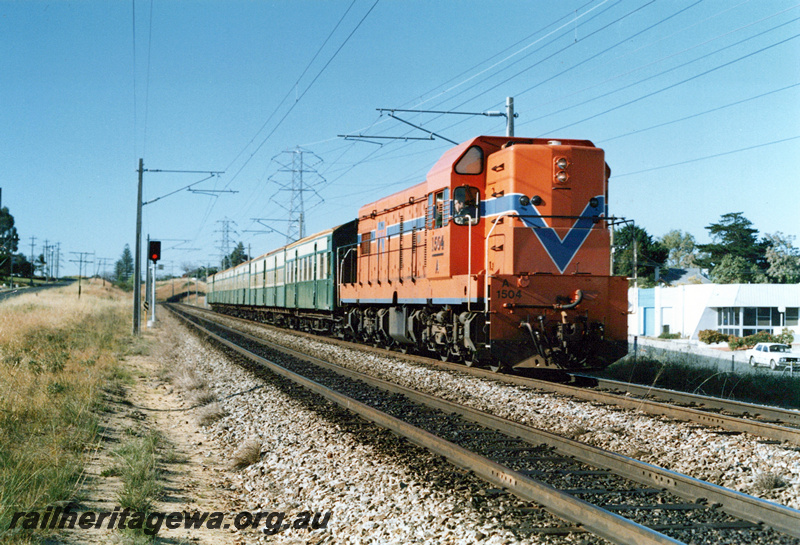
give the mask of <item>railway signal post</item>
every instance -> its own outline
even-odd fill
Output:
[[[150,306],[149,315],[149,319],[147,323],[147,327],[153,327],[156,322],[156,265],[161,256],[161,241],[148,240],[148,291],[147,298]]]

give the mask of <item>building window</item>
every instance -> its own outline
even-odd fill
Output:
[[[768,326],[772,325],[771,323],[772,313],[770,307],[758,307],[757,312],[757,326]]]
[[[718,309],[718,326],[736,326],[740,325],[739,317],[740,309],[739,307],[723,307]]]
[[[785,326],[797,326],[799,319],[799,308],[797,307],[791,308],[793,307],[787,307],[785,317]]]

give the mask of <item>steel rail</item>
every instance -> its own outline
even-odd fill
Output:
[[[559,517],[574,523],[599,536],[622,545],[631,543],[659,545],[678,545],[682,543],[669,537],[537,481],[396,418],[330,389],[312,380],[288,370],[229,341],[178,314],[187,323],[201,331],[206,335],[243,356],[353,412],[364,418],[396,433],[421,447],[443,456],[455,465],[472,471],[482,479],[507,490],[527,501],[533,501],[543,506]],[[309,361],[309,356],[295,352],[296,357]],[[253,341],[270,345],[262,339],[251,337]],[[248,335],[236,331],[237,335]],[[284,352],[286,347],[279,347]]]
[[[574,375],[585,377],[597,381],[597,388],[621,391],[643,396],[652,396],[658,399],[683,403],[690,403],[700,406],[779,421],[794,425],[800,426],[800,411],[776,407],[759,405],[745,402],[695,394],[637,384],[629,383],[584,375]]]
[[[639,410],[650,414],[667,416],[674,419],[698,423],[707,426],[715,426],[728,431],[747,433],[767,439],[800,445],[800,428],[793,428],[774,423],[705,411],[697,408],[677,406],[665,402],[632,397],[615,393],[515,375],[505,374],[461,364],[450,363],[423,356],[400,353],[385,349],[358,344],[358,349],[472,375],[476,377],[508,383],[617,406],[628,409]],[[795,411],[693,394],[589,377],[599,381],[599,387],[626,390],[641,395],[653,394],[664,399],[704,406],[749,415],[760,415],[767,418],[800,426],[800,411]],[[353,346],[351,342],[329,337],[321,337],[302,332],[277,328],[281,331],[342,345]],[[229,319],[260,326],[275,327],[232,316],[222,315]],[[213,312],[203,309],[197,309],[203,312]]]
[[[681,497],[696,501],[704,499],[714,504],[720,504],[723,511],[745,520],[764,524],[788,535],[800,538],[800,511],[713,484],[592,446],[435,397],[345,368],[221,325],[214,324],[256,343],[265,345],[381,389],[403,395],[416,402],[447,412],[454,412],[473,422],[534,444],[544,443],[587,464],[606,469],[641,484],[665,489]],[[520,497],[543,505],[559,516],[581,524],[593,533],[619,543],[680,543],[659,533],[656,541],[644,541],[651,533],[645,533],[640,536],[625,532],[652,531],[600,508],[564,493],[421,430],[387,415],[372,415],[373,409],[365,406],[368,410],[359,414],[410,439],[417,444],[444,456],[457,465],[467,467],[486,480],[509,490]],[[258,361],[282,374],[292,373],[208,331],[216,339],[240,353]],[[357,402],[347,398],[340,400],[328,397],[349,409]],[[579,514],[586,511],[590,507],[592,521],[588,522]],[[326,388],[308,379],[302,378],[317,388]],[[636,526],[626,526],[622,521]],[[662,536],[670,541],[660,541]],[[621,529],[623,534],[613,533]]]

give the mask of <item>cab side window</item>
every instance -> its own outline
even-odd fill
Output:
[[[468,223],[475,224],[479,221],[479,201],[480,197],[478,188],[467,186],[456,187],[453,193],[453,221],[458,225],[464,225]]]
[[[450,216],[449,187],[444,189],[428,194],[428,219],[427,223],[429,229],[437,229],[448,225]]]

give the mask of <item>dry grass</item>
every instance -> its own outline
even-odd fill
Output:
[[[77,298],[77,285],[21,296],[0,303],[0,542],[25,541],[31,537],[19,534],[9,535],[8,528],[11,514],[16,511],[42,510],[53,503],[70,499],[74,494],[82,472],[85,449],[90,448],[98,429],[97,407],[102,403],[102,389],[114,384],[119,356],[132,346],[130,335],[130,299],[117,289],[84,282],[81,299]]]
[[[234,454],[232,460],[232,466],[236,469],[242,469],[254,464],[260,460],[262,447],[262,441],[255,439],[251,439],[242,444],[241,446]]]
[[[184,367],[171,372],[170,378],[173,384],[179,388],[187,392],[190,392],[207,388],[208,384],[206,380],[197,374],[193,369]]]
[[[197,418],[200,425],[205,426],[209,425],[226,416],[227,413],[220,404],[215,402],[204,406],[197,411]]]
[[[779,475],[769,472],[761,473],[756,476],[753,486],[755,490],[762,492],[766,492],[774,489],[783,487],[787,485],[786,481]]]

